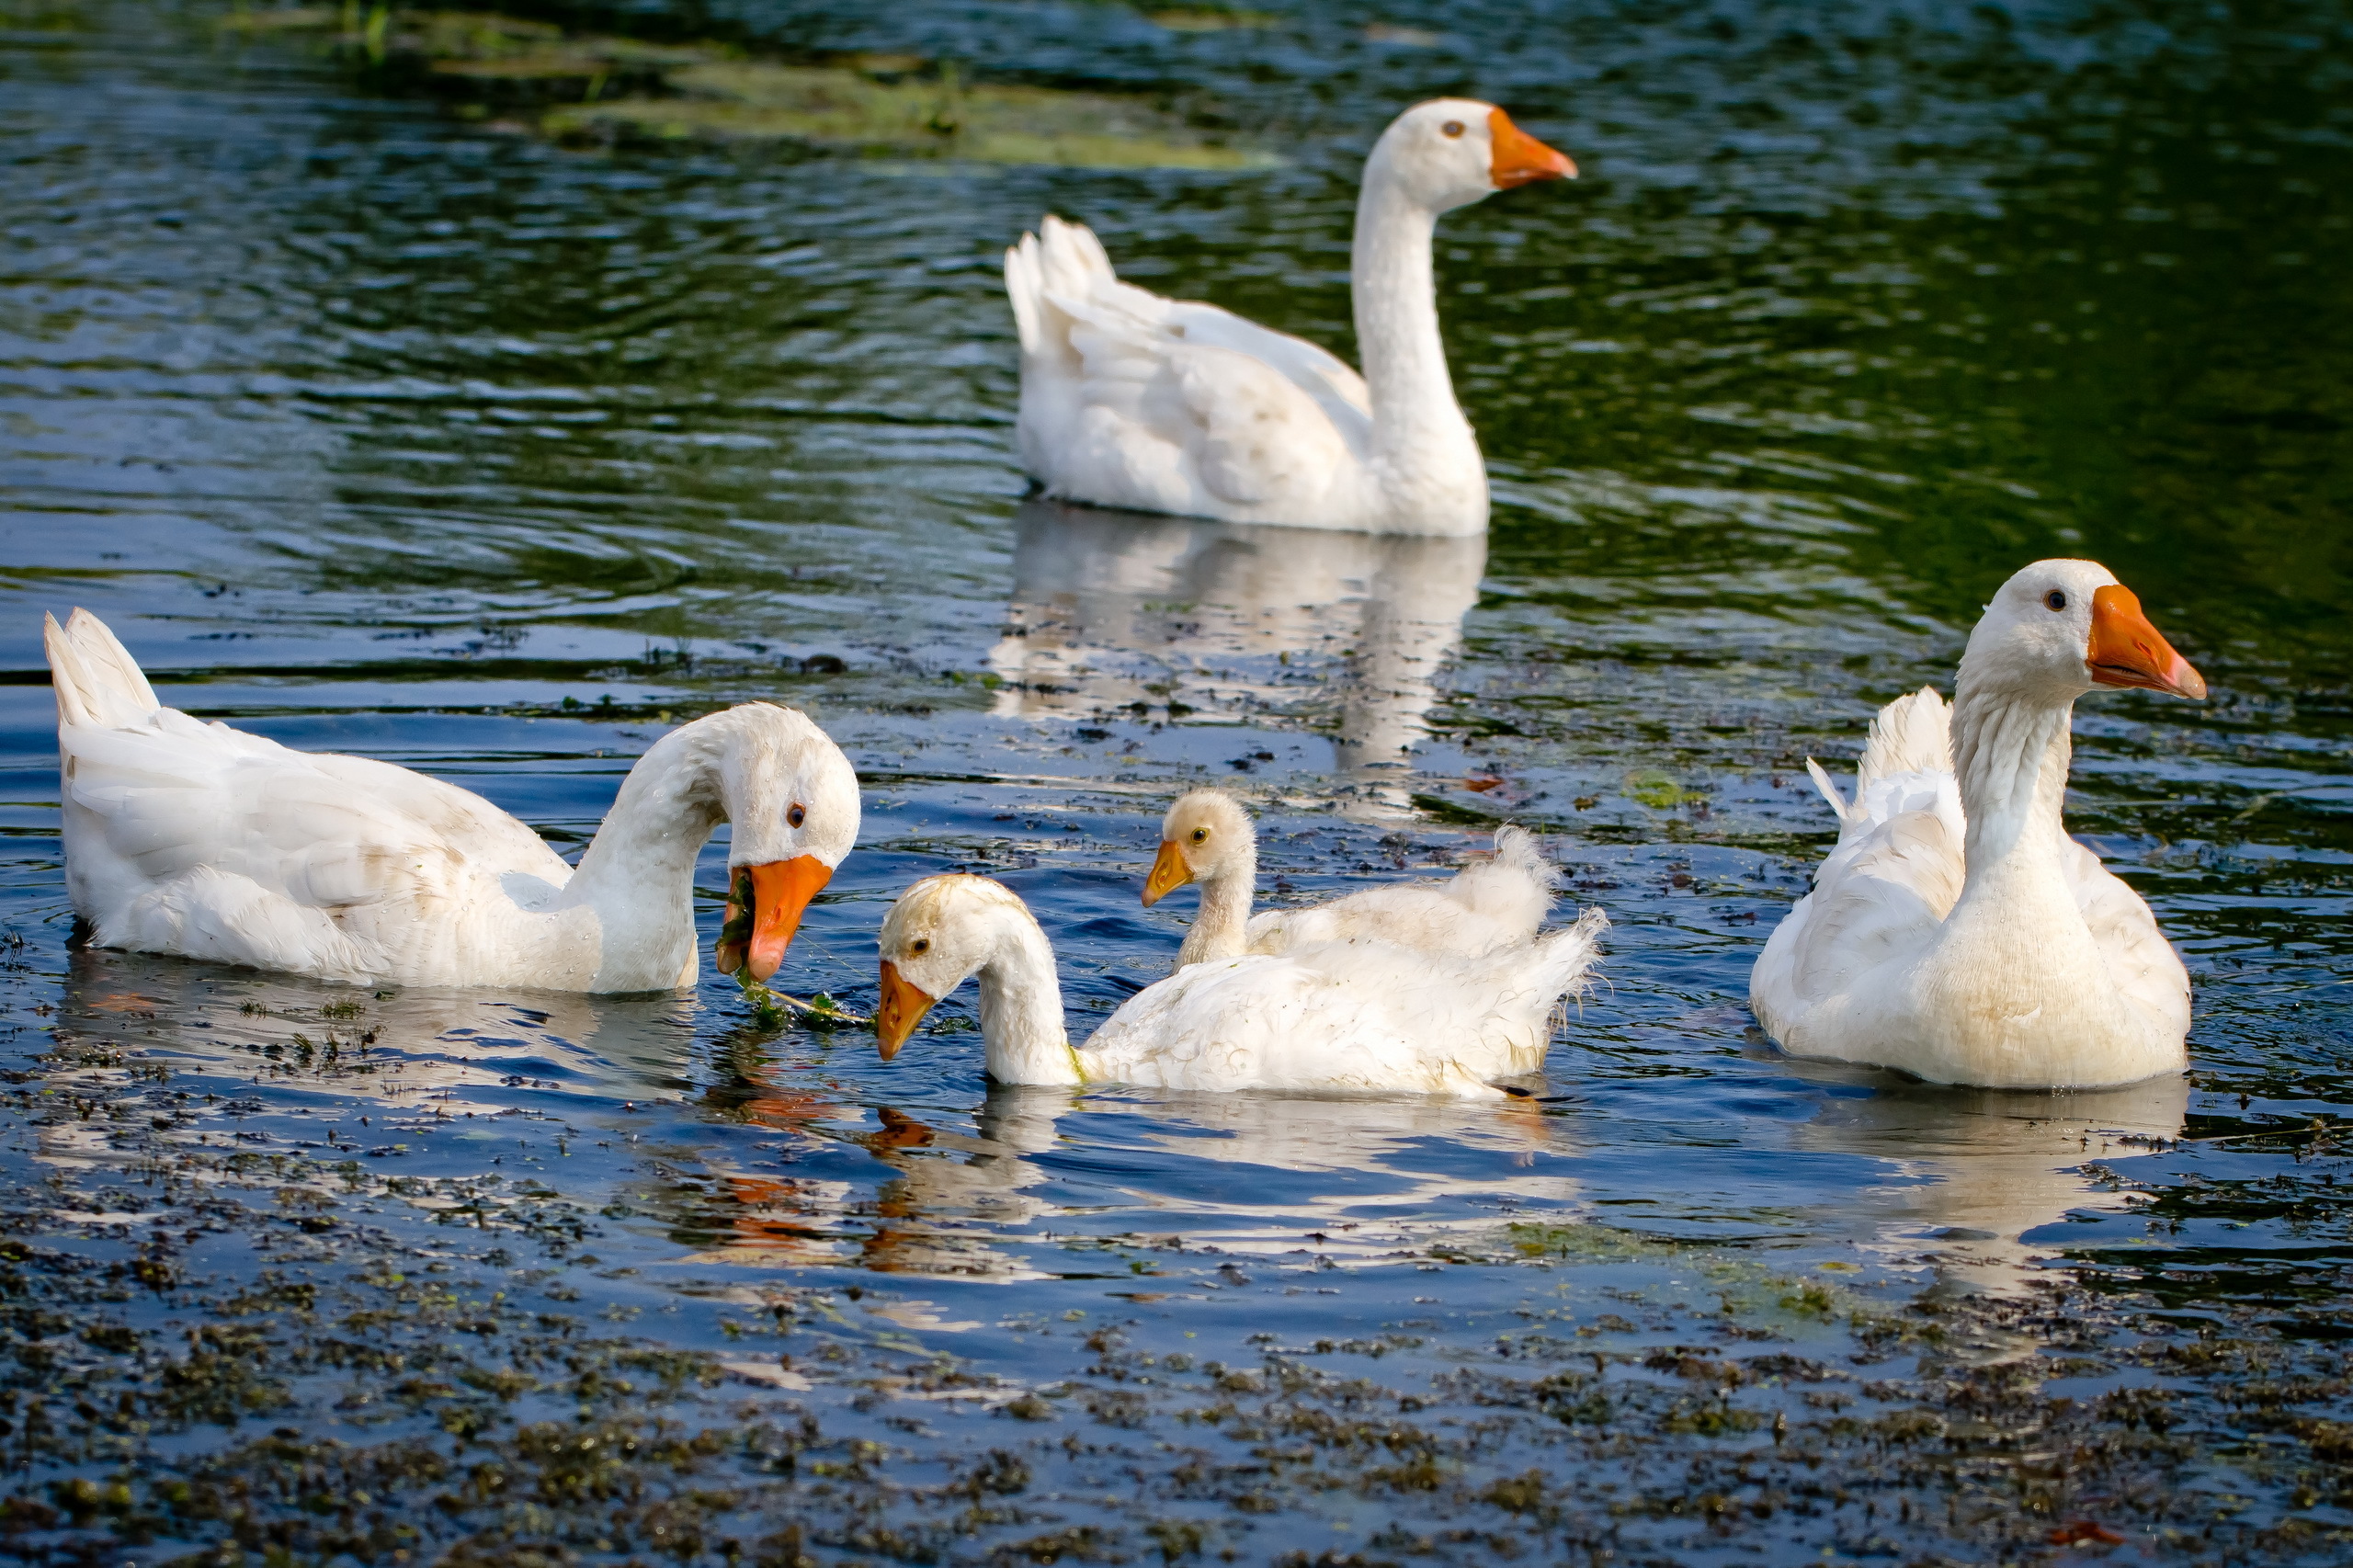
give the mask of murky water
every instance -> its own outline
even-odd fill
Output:
[[[2344,289],[2353,19],[2340,7],[1529,7],[1410,14],[1285,6],[1267,27],[1172,30],[1114,6],[727,6],[640,26],[952,59],[978,74],[1149,93],[1279,149],[1275,170],[1214,175],[974,167],[709,146],[565,151],[286,39],[223,40],[204,9],[10,0],[0,15],[0,744],[10,1269],[6,1551],[149,1563],[225,1540],[307,1561],[620,1561],[1055,1559],[1746,1561],[1874,1554],[2343,1561],[2353,1519],[2342,1125],[2353,1114],[2348,722],[2353,302]],[[759,1029],[724,981],[682,1000],[381,993],[68,947],[40,611],[106,617],[177,705],[301,746],[368,753],[461,781],[575,846],[653,735],[712,704],[772,696],[818,716],[866,780],[866,835],[793,946],[788,983],[870,1002],[881,910],[915,876],[961,867],[1003,877],[1047,925],[1082,1031],[1173,955],[1191,898],[1137,904],[1165,801],[1211,778],[1256,801],[1274,889],[1314,895],[1450,865],[1503,818],[1534,825],[1613,924],[1606,981],[1554,1045],[1543,1097],[1501,1107],[986,1089],[968,988],[889,1066],[860,1034]],[[2073,824],[2152,900],[2198,986],[2189,1078],[2060,1098],[1960,1093],[1778,1060],[1745,1015],[1746,968],[1832,833],[1801,759],[1852,757],[1874,704],[1949,670],[1982,597],[2018,563],[2059,552],[2107,562],[2215,687],[2203,708],[2106,694],[2080,706]],[[1358,159],[1395,106],[1443,90],[1493,97],[1587,171],[1453,216],[1441,232],[1442,313],[1499,503],[1488,540],[1376,540],[1098,513],[1022,500],[998,251],[1047,210],[1090,222],[1131,277],[1348,348],[1345,260]],[[684,1460],[582,1481],[548,1435],[647,1421],[727,1430],[728,1504],[687,1505]],[[538,1492],[483,1483],[484,1453]]]

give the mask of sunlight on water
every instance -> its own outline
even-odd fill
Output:
[[[271,1530],[301,1561],[2010,1560],[2086,1542],[2123,1559],[2341,1562],[2352,1528],[2344,1430],[2350,317],[2341,251],[2353,30],[2341,8],[1591,7],[1157,23],[1119,6],[631,7],[597,19],[673,43],[952,62],[975,79],[1143,97],[1188,134],[1280,144],[1277,167],[1150,172],[862,158],[766,143],[560,144],[482,81],[330,52],[319,29],[222,28],[203,6],[6,4],[0,11],[0,1026],[11,1045],[1,1254],[58,1304],[10,1321],[11,1540],[132,1562]],[[1569,874],[1557,920],[1597,905],[1612,926],[1601,985],[1567,1015],[1537,1094],[1499,1105],[991,1088],[967,987],[892,1062],[855,1030],[761,1027],[730,982],[667,999],[373,992],[71,946],[40,626],[77,603],[104,616],[156,677],[165,702],[305,748],[383,757],[486,794],[574,855],[631,759],[683,720],[728,701],[769,698],[807,709],[857,764],[867,793],[861,845],[813,909],[779,983],[875,1001],[874,934],[889,901],[922,875],[969,869],[1015,888],[1050,932],[1075,1035],[1167,969],[1195,896],[1137,898],[1162,811],[1203,781],[1259,814],[1262,899],[1447,875],[1500,823],[1533,826]],[[2189,965],[2198,1007],[2188,1078],[2057,1096],[1939,1090],[1772,1052],[1745,1010],[1746,974],[1836,826],[1802,768],[1845,776],[1875,706],[1950,667],[1985,595],[2047,553],[2101,559],[2214,685],[2203,708],[2102,693],[2079,709],[2071,826],[2154,905]],[[1496,522],[1477,540],[1403,540],[1113,513],[1029,499],[1012,450],[1015,358],[1002,247],[1058,210],[1094,225],[1125,274],[1352,352],[1345,264],[1363,148],[1397,107],[1429,93],[1500,100],[1587,177],[1449,217],[1438,244],[1442,314]],[[726,1503],[535,1522],[479,1475],[360,1477],[358,1446],[493,1455],[567,1509],[605,1486],[543,1434],[709,1425]],[[206,1489],[303,1454],[322,1492],[269,1494],[242,1523]],[[723,901],[725,839],[699,874],[704,941]],[[184,1495],[74,1491],[153,1471]]]

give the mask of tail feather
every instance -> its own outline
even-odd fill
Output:
[[[1564,877],[1563,870],[1545,855],[1536,835],[1525,828],[1508,824],[1497,829],[1495,840],[1494,866],[1508,868],[1540,885],[1549,892],[1557,888]]]
[[[1952,766],[1948,708],[1933,687],[1924,687],[1918,692],[1896,699],[1883,707],[1873,721],[1859,767],[1859,794],[1873,781],[1904,772],[1950,772]]]
[[[1586,909],[1573,925],[1538,940],[1532,959],[1523,955],[1518,960],[1522,971],[1537,985],[1550,1006],[1586,991],[1589,973],[1597,958],[1599,939],[1609,925],[1600,908]]]
[[[1444,888],[1448,896],[1472,912],[1499,922],[1521,927],[1523,937],[1531,937],[1552,903],[1563,872],[1544,854],[1535,835],[1520,826],[1507,825],[1497,830],[1493,858],[1463,869]]]
[[[1836,784],[1820,764],[1812,757],[1808,757],[1805,764],[1815,786],[1842,824],[1850,820],[1854,808],[1850,807]]]
[[[1039,307],[1044,286],[1038,238],[1033,234],[1025,233],[1018,244],[1005,252],[1005,280],[1008,298],[1014,313],[1020,343],[1024,355],[1035,355],[1042,349]]]
[[[1043,220],[1044,242],[1053,267],[1064,274],[1068,284],[1083,286],[1082,278],[1097,275],[1107,280],[1116,279],[1115,270],[1098,237],[1086,225],[1066,222],[1050,214]],[[1065,282],[1065,278],[1057,278],[1058,286]]]
[[[112,727],[139,722],[161,707],[153,689],[135,660],[104,623],[87,610],[76,608],[62,628],[52,616],[44,614],[44,640],[62,723]]]

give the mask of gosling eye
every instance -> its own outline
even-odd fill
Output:
[[[1191,835],[1191,841],[1197,844],[1204,842],[1208,835],[1208,830],[1204,827],[1195,829]]]
[[[802,805],[797,803],[790,805],[785,816],[789,826],[799,829],[803,824],[806,812]]]
[[[2055,588],[2043,595],[2043,601],[2049,609],[2054,612],[2065,611],[2069,603],[2068,597],[2064,591]]]
[[[918,938],[911,944],[910,952],[915,955],[920,955],[926,952],[931,946],[929,938]]]
[[[1463,122],[1457,120],[1449,120],[1442,125],[1441,130],[1443,134],[1450,139],[1459,138],[1464,133],[1465,128]]]

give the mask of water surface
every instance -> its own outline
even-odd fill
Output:
[[[207,8],[11,1],[0,38],[0,573],[9,1267],[10,1551],[148,1563],[218,1543],[371,1561],[881,1560],[1736,1561],[1833,1555],[2342,1561],[2351,1528],[2341,1126],[2352,1111],[2346,596],[2353,305],[2342,285],[2353,25],[2340,6],[1540,6],[1492,16],[1283,4],[1267,27],[1174,31],[1114,6],[722,6],[622,15],[649,33],[922,54],[999,79],[1140,92],[1280,148],[1279,168],[1217,175],[983,167],[699,145],[566,151],[290,39],[223,36]],[[1506,818],[1533,826],[1612,924],[1605,981],[1567,1022],[1537,1098],[1499,1106],[989,1089],[968,989],[888,1066],[858,1034],[759,1028],[726,982],[670,1000],[379,993],[69,947],[40,613],[81,604],[108,619],[176,705],[301,746],[365,752],[464,783],[575,849],[652,737],[711,705],[765,696],[818,716],[866,780],[866,835],[791,949],[790,983],[870,1004],[880,913],[915,876],[956,868],[1002,876],[1046,922],[1081,1031],[1170,960],[1192,899],[1137,904],[1165,800],[1211,778],[1252,799],[1279,897],[1444,872]],[[2106,693],[2080,707],[2072,825],[2153,902],[2198,987],[2188,1078],[2063,1097],[1961,1093],[1779,1059],[1745,1010],[1747,966],[1834,834],[1802,760],[1852,758],[1875,704],[1949,673],[1978,604],[2018,564],[2055,552],[2105,561],[2213,685],[2203,707]],[[1010,448],[1015,354],[997,255],[1048,210],[1094,224],[1128,276],[1350,350],[1345,254],[1360,155],[1395,107],[1440,91],[1491,97],[1586,171],[1452,216],[1440,232],[1441,312],[1499,503],[1487,540],[1384,540],[1130,517],[1029,500]],[[716,926],[724,840],[706,855],[705,939]]]

